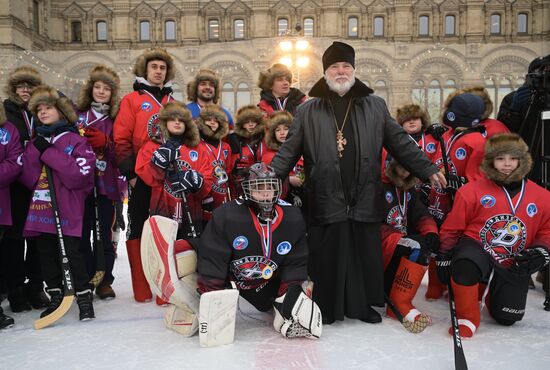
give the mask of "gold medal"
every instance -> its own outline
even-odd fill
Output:
[[[263,268],[262,273],[262,278],[266,280],[270,279],[273,274],[273,271],[271,267],[269,266],[267,266]]]
[[[521,225],[519,222],[515,221],[511,222],[510,221],[507,228],[507,232],[513,235],[519,235],[521,232]]]

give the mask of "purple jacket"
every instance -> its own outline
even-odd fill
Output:
[[[18,178],[22,170],[21,166],[17,163],[18,157],[22,154],[23,150],[17,128],[11,122],[7,121],[3,123],[0,122],[0,225],[12,226],[11,207],[11,201],[9,185]]]
[[[61,221],[63,234],[68,236],[81,237],[84,206],[84,200],[93,188],[95,161],[95,154],[85,138],[73,132],[63,132],[52,139],[53,145],[44,151],[41,155],[32,142],[28,144],[22,158],[23,171],[19,181],[30,189],[34,191],[24,229],[24,236],[35,236],[39,233],[45,233],[56,234],[56,227],[44,164],[51,168],[54,182]]]
[[[87,111],[83,112],[77,111],[78,117],[78,121],[75,125],[81,130],[92,127],[101,131],[109,138],[109,143],[105,148],[102,153],[96,152],[96,158],[95,183],[98,193],[106,197],[111,200],[120,201],[120,195],[118,187],[118,180],[119,172],[116,164],[113,137],[113,121],[108,115],[102,116],[91,108]]]

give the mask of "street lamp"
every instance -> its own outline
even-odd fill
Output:
[[[279,47],[281,54],[279,61],[279,63],[283,64],[291,70],[295,70],[293,81],[293,85],[296,85],[300,90],[300,70],[308,67],[310,59],[307,54],[311,44],[306,40],[297,38],[291,34],[287,34],[282,41],[279,42]]]

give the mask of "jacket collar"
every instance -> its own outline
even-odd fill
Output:
[[[323,76],[311,89],[308,95],[312,97],[328,98],[330,91]],[[356,77],[355,84],[352,86],[351,91],[354,97],[365,97],[373,93],[374,91],[358,79]]]

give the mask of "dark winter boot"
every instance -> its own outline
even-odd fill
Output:
[[[86,321],[94,319],[95,315],[92,300],[92,291],[90,289],[80,292],[76,292],[77,302],[80,311],[79,316],[80,321]]]
[[[42,318],[50,314],[56,310],[60,305],[63,299],[63,293],[61,289],[57,288],[53,288],[51,289],[47,289],[47,293],[48,293],[50,297],[50,301],[46,310],[41,313],[40,317]]]
[[[116,297],[116,295],[110,284],[105,283],[101,282],[96,288],[95,292],[98,297],[103,300],[110,300]]]
[[[8,328],[14,325],[14,319],[4,314],[4,313],[1,307],[0,308],[0,329]]]
[[[39,309],[48,307],[50,301],[48,297],[44,291],[44,287],[42,283],[28,283],[26,286],[27,299],[34,309]]]
[[[11,311],[15,313],[32,310],[31,306],[27,299],[26,290],[26,286],[21,286],[9,292],[8,299]]]

